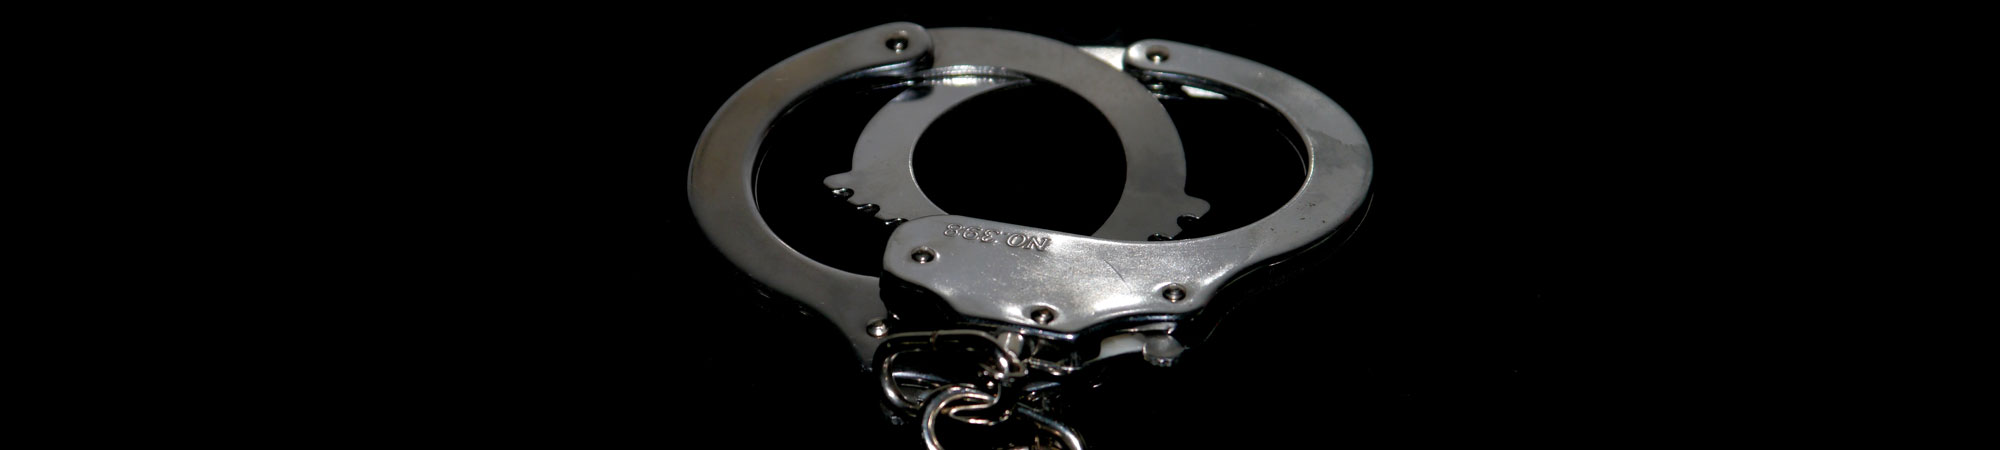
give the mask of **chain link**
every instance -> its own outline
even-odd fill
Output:
[[[1012,385],[1016,379],[1028,376],[1030,365],[1049,365],[1046,361],[1028,360],[1027,364],[999,338],[976,330],[945,330],[928,333],[909,333],[890,337],[883,345],[886,352],[880,367],[882,387],[891,404],[916,413],[921,436],[929,450],[943,450],[935,429],[939,416],[974,425],[995,426],[1017,417],[1024,417],[1038,429],[1055,437],[1051,442],[1035,435],[1033,446],[1015,448],[1083,450],[1081,439],[1073,430],[1026,402],[1006,397],[1004,389]],[[923,352],[948,353],[973,353],[991,350],[990,356],[976,364],[978,371],[971,381],[955,381],[948,377],[917,370],[899,370],[898,358],[907,354]],[[1033,382],[1021,391],[1030,399],[1041,398],[1038,392],[1056,385],[1051,382]],[[1066,373],[1050,371],[1057,376]]]

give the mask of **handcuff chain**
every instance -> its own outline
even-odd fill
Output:
[[[920,409],[918,416],[921,435],[929,450],[943,450],[936,436],[935,424],[940,415],[965,423],[986,426],[998,425],[1017,415],[1029,418],[1036,427],[1057,436],[1055,449],[1082,450],[1081,439],[1072,429],[1024,403],[1017,402],[1010,408],[1001,410],[996,417],[967,416],[961,413],[986,410],[1000,404],[1002,387],[1008,379],[1027,376],[1034,359],[1027,364],[1012,351],[985,333],[968,330],[927,332],[929,345],[890,352],[882,358],[881,372],[884,391],[890,403],[905,409]],[[985,384],[990,387],[990,392],[972,383],[954,383],[944,377],[915,371],[897,371],[895,362],[904,352],[939,351],[938,338],[976,336],[980,341],[991,345],[995,353],[989,361],[981,364],[981,374],[995,378]],[[916,395],[905,396],[902,387],[905,381],[929,388]],[[917,336],[902,336],[901,339],[924,338]]]

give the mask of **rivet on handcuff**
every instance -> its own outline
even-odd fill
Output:
[[[941,417],[981,427],[1024,422],[1033,426],[1025,447],[1082,449],[1079,433],[1056,419],[1056,390],[1067,376],[1109,358],[1135,354],[1153,365],[1168,366],[1204,336],[1176,335],[1230,281],[1325,241],[1357,214],[1368,193],[1374,164],[1366,141],[1348,113],[1310,85],[1261,64],[1201,47],[1165,40],[1146,40],[1124,47],[1080,47],[1020,32],[975,28],[927,29],[912,23],[891,23],[852,33],[803,51],[768,69],[737,91],[710,121],[695,150],[689,170],[689,200],[700,228],[729,261],[774,292],[803,303],[843,329],[864,368],[877,372],[892,421],[914,420],[927,447],[941,449],[936,425]],[[1073,91],[1105,115],[1125,149],[1125,186],[1109,218],[1090,237],[950,214],[934,205],[917,186],[910,160],[919,136],[944,111],[982,94],[1034,81]],[[854,147],[852,170],[823,180],[835,195],[895,227],[882,254],[880,277],[854,274],[816,262],[781,241],[758,211],[753,185],[761,145],[771,124],[803,97],[832,82],[858,79],[895,83],[908,89],[877,112]],[[1210,236],[1176,240],[1183,217],[1199,218],[1209,204],[1186,194],[1187,163],[1175,124],[1147,85],[1161,81],[1259,101],[1293,125],[1306,155],[1305,183],[1281,208],[1251,224]],[[931,307],[903,308],[913,300]]]

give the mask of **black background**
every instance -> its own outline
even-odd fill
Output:
[[[327,302],[362,321],[330,345],[365,344],[323,401],[370,406],[351,432],[423,431],[443,442],[681,445],[691,440],[748,448],[918,448],[915,431],[883,424],[871,391],[830,326],[759,300],[751,284],[710,247],[690,219],[684,186],[689,154],[709,118],[736,89],[770,65],[817,43],[880,23],[906,19],[930,27],[977,26],[1019,30],[1082,45],[1113,45],[1151,37],[1188,42],[1265,63],[1318,87],[1356,118],[1376,155],[1376,196],[1365,226],[1327,262],[1238,308],[1210,341],[1172,369],[1129,368],[1073,423],[1096,448],[1584,444],[1666,439],[1667,435],[1616,432],[1679,414],[1659,401],[1677,387],[1626,363],[1650,352],[1618,330],[1654,321],[1642,305],[1663,294],[1632,288],[1612,254],[1657,245],[1611,230],[1641,196],[1625,178],[1669,143],[1651,128],[1693,105],[1676,43],[1622,21],[1579,23],[1322,12],[1272,19],[1150,9],[1141,17],[1062,18],[1038,14],[811,13],[784,18],[685,11],[668,15],[613,11],[442,12],[391,20],[316,44],[337,56],[314,70],[322,101],[346,110],[321,127],[355,171],[326,190],[367,213],[326,219],[347,230],[327,251],[370,261],[338,270],[328,291],[367,300]]]

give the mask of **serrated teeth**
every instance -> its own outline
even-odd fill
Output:
[[[1074,92],[1101,111],[1120,138],[1128,174],[1143,174],[1145,178],[1128,178],[1120,204],[1102,226],[1091,234],[1095,237],[1131,241],[1170,239],[1181,234],[1180,215],[1199,216],[1207,211],[1207,203],[1184,193],[1187,170],[1184,152],[1172,118],[1154,96],[1118,68],[1122,59],[1104,59],[1115,54],[1099,48],[1102,58],[1066,44],[1044,38],[994,30],[933,30],[931,43],[938,71],[928,72],[919,83],[882,106],[867,123],[855,143],[850,171],[825,178],[826,186],[857,209],[885,222],[948,214],[926,198],[917,185],[912,166],[915,148],[924,131],[943,114],[978,95],[1028,83],[1045,83]],[[968,41],[1007,49],[1001,52],[960,51]],[[967,67],[996,67],[1005,69],[965,72]]]
[[[908,215],[908,210],[891,207],[900,203],[896,199],[879,195],[869,195],[881,190],[857,189],[842,186],[855,176],[850,172],[827,177],[826,183],[834,197],[841,199],[854,207],[856,211],[867,214],[886,223],[900,221],[905,221],[911,217],[921,217]]]

